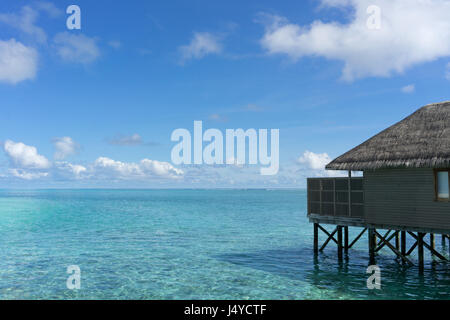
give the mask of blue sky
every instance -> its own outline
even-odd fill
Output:
[[[305,187],[305,177],[325,174],[323,164],[353,147],[426,104],[450,99],[450,1],[430,1],[426,7],[419,1],[363,1],[341,0],[305,1],[80,1],[3,1],[0,5],[0,139],[3,149],[0,158],[0,182],[6,188],[69,187]],[[170,141],[171,132],[178,128],[193,129],[193,120],[202,120],[205,128],[257,128],[280,129],[280,170],[277,176],[261,176],[255,167],[181,167],[172,165],[170,155],[175,142]],[[66,9],[71,3],[81,7],[81,30],[68,30]],[[370,30],[365,22],[370,16],[366,10],[373,3],[381,9],[381,28]]]

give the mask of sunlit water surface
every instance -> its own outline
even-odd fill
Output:
[[[450,299],[450,272],[448,264],[440,263],[429,256],[422,276],[415,267],[405,268],[388,249],[382,249],[376,260],[382,271],[382,290],[369,290],[366,285],[368,260],[366,235],[349,252],[348,258],[338,264],[335,245],[331,243],[315,260],[312,249],[312,228],[306,217],[306,192],[302,190],[70,190],[12,191],[2,190],[0,194],[0,299]],[[81,270],[81,290],[68,290],[66,285],[68,265],[78,265]],[[360,229],[353,229],[350,236],[355,237]],[[448,247],[442,250],[448,256]],[[440,237],[437,248],[441,250]]]

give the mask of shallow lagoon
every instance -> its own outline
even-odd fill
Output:
[[[368,258],[366,237],[362,238],[343,262],[338,263],[335,246],[331,245],[315,260],[312,249],[312,227],[306,219],[306,190],[55,190],[21,191],[1,190],[0,198],[0,299],[450,299],[450,269],[448,264],[435,262],[428,255],[425,273],[421,276],[416,268],[405,268],[388,249],[383,249],[376,260],[382,271],[382,291],[368,290],[366,286]],[[66,285],[68,265],[78,265],[81,270],[81,290],[68,290]],[[359,229],[351,230],[351,236],[356,236]],[[440,249],[440,237],[436,241]]]

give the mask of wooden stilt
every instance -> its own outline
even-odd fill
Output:
[[[431,250],[431,255],[434,256],[433,249],[434,251],[435,249],[435,235],[432,233],[431,232],[429,236],[430,238],[430,246],[433,250]]]
[[[318,254],[319,247],[318,246],[318,234],[319,230],[318,223],[314,223],[314,254]]]
[[[401,254],[404,256],[406,256],[406,231],[401,231]]]
[[[374,227],[368,228],[364,228],[352,242],[349,236],[349,226],[337,225],[332,233],[327,230],[317,222],[313,222],[314,257],[317,258],[319,252],[323,250],[331,240],[337,244],[338,258],[341,264],[344,257],[344,251],[347,260],[349,250],[362,236],[368,230],[368,240],[370,264],[372,265],[376,264],[375,257],[378,251],[380,251],[383,247],[387,247],[393,251],[401,260],[411,265],[415,265],[407,258],[417,247],[418,251],[418,265],[421,273],[424,271],[425,259],[424,260],[425,249],[429,250],[433,258],[438,258],[444,261],[450,261],[440,250],[436,250],[436,235],[432,233],[429,234],[430,242],[426,241],[427,233],[423,232],[402,231],[393,229],[389,230],[382,236]],[[319,249],[319,235],[321,229],[328,237]],[[415,241],[408,251],[406,235],[410,235]],[[448,245],[446,241],[450,239],[449,235],[441,234],[443,246]]]
[[[419,268],[421,270],[423,270],[424,266],[424,249],[423,238],[424,240],[425,233],[418,233],[418,250]]]
[[[400,241],[399,232],[398,229],[395,233],[395,248],[398,250],[400,250]]]
[[[338,226],[338,232],[337,236],[338,238],[338,259],[341,260],[343,256],[343,251],[342,253],[343,247],[343,235],[342,231],[343,227],[342,226]]]
[[[374,264],[375,262],[375,248],[376,244],[375,229],[369,228],[368,231],[368,236],[369,254],[370,264]]]
[[[350,227],[346,226],[344,228],[344,247],[345,253],[347,253],[349,248],[349,228]]]

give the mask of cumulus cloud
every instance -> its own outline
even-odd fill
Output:
[[[105,157],[99,157],[92,163],[84,165],[71,163],[66,161],[56,161],[52,163],[46,158],[38,153],[36,147],[26,145],[21,142],[14,142],[8,139],[4,144],[4,151],[10,160],[11,166],[7,171],[9,175],[0,175],[1,178],[10,177],[26,180],[32,180],[44,178],[50,178],[63,181],[81,180],[90,181],[101,180],[110,181],[114,180],[137,181],[149,181],[177,180],[184,178],[184,171],[174,167],[171,163],[148,159],[144,159],[138,162],[124,162],[115,160]],[[63,158],[74,151],[75,144],[72,139],[66,137],[55,140],[61,154],[54,157],[57,158]]]
[[[320,153],[322,154],[312,152],[307,150],[303,154],[302,156],[297,159],[297,162],[302,165],[305,166],[306,170],[310,170],[309,174],[312,176],[330,176],[338,177],[346,175],[344,171],[325,170],[325,166],[333,160],[330,157],[327,153]]]
[[[136,163],[127,163],[119,161],[114,160],[106,157],[100,157],[94,162],[94,167],[101,173],[102,171],[109,176],[117,177],[124,178],[139,178],[142,174],[138,164]]]
[[[402,92],[407,94],[412,93],[415,91],[415,85],[413,84],[409,84],[411,85],[407,85],[403,87],[402,88],[401,90]]]
[[[4,144],[4,150],[6,154],[9,158],[14,166],[18,168],[41,169],[48,169],[51,165],[47,158],[39,154],[34,146],[28,146],[21,142],[16,143],[8,139]]]
[[[222,50],[222,46],[219,41],[218,37],[210,33],[206,32],[198,32],[194,34],[192,39],[188,45],[182,46],[179,48],[181,55],[181,62],[183,63],[188,60],[193,59],[200,59],[210,54],[219,54]]]
[[[298,162],[302,164],[306,164],[310,169],[317,170],[321,170],[325,169],[325,166],[332,160],[327,153],[317,154],[309,151],[305,151],[303,155],[298,159]]]
[[[147,175],[156,175],[161,177],[178,178],[183,175],[183,171],[172,166],[170,163],[147,159],[143,159],[140,163],[140,166],[143,172]]]
[[[10,169],[9,171],[12,176],[20,179],[27,180],[32,180],[41,178],[46,177],[49,175],[48,172],[31,172],[21,169]]]
[[[55,37],[53,41],[58,55],[63,61],[79,63],[86,64],[90,63],[96,60],[100,55],[100,50],[95,39],[86,36],[82,34],[74,34],[67,32],[58,33]]]
[[[38,54],[36,50],[30,47],[28,47],[12,38],[11,40],[5,41],[0,40],[0,81],[12,84],[16,84],[22,81],[34,78],[37,72]]]
[[[412,0],[408,1],[398,0],[321,0],[321,7],[342,7],[351,9],[352,15],[349,23],[315,21],[310,25],[298,25],[278,16],[270,16],[261,43],[269,54],[284,54],[296,60],[306,56],[318,56],[333,60],[343,61],[342,79],[349,81],[365,77],[387,77],[395,73],[400,73],[415,65],[436,60],[450,55],[450,2],[441,0]],[[380,29],[368,28],[368,21],[371,17],[368,7],[375,4],[381,11]]]
[[[53,174],[58,178],[60,178],[70,180],[75,179],[88,178],[89,176],[88,170],[85,166],[77,164],[73,164],[65,161],[59,161],[54,163]]]
[[[94,164],[94,169],[97,177],[103,177],[128,180],[137,179],[144,179],[153,177],[157,177],[175,179],[182,177],[183,171],[172,166],[170,163],[147,159],[143,159],[139,163],[129,162],[123,162],[104,157],[99,157]]]
[[[53,144],[55,148],[54,158],[57,160],[62,160],[71,155],[75,154],[79,148],[79,145],[70,137],[62,137],[60,138],[54,138],[53,140]]]

